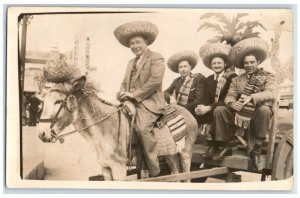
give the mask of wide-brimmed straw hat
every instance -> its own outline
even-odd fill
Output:
[[[240,68],[244,68],[244,57],[249,54],[253,53],[256,57],[256,58],[262,62],[263,61],[267,58],[269,49],[268,43],[264,40],[260,38],[256,37],[251,38],[245,39],[241,41],[234,45],[230,51],[229,56],[232,63],[235,67]]]
[[[66,61],[62,60],[57,60],[59,61],[48,61],[47,65],[45,67],[44,65],[43,72],[44,76],[43,77],[46,82],[55,83],[61,83],[65,82],[81,77],[81,73],[79,67],[72,65],[67,64]]]
[[[173,72],[178,73],[178,64],[182,61],[188,61],[191,66],[191,69],[193,69],[196,65],[198,61],[198,57],[197,54],[192,51],[188,50],[184,50],[177,53],[170,57],[167,63],[168,66]]]
[[[153,43],[156,38],[158,34],[158,28],[152,23],[144,21],[133,21],[135,22],[130,22],[122,25],[115,29],[114,34],[117,39],[123,46],[128,47],[129,47],[129,39],[134,36],[141,36],[145,38],[148,42],[147,44],[150,45]]]
[[[203,64],[207,67],[211,69],[211,60],[216,57],[220,57],[224,59],[224,60],[227,64],[227,66],[230,66],[229,52],[231,48],[231,46],[223,43],[210,43],[212,44],[207,44],[201,47],[199,51],[199,54],[202,60]]]

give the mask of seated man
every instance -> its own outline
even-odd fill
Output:
[[[213,121],[213,114],[216,107],[221,106],[225,106],[224,100],[226,96],[231,82],[233,77],[237,76],[235,72],[230,69],[231,64],[230,63],[228,54],[232,46],[220,43],[214,43],[212,44],[208,44],[200,48],[200,56],[205,66],[214,71],[214,74],[208,76],[205,80],[205,103],[200,104],[196,107],[195,112],[198,115],[205,115],[207,122],[211,124],[210,132],[212,136],[213,140],[211,147],[208,150],[203,156],[205,158],[210,160],[213,156],[215,160],[222,160],[226,153],[231,152],[226,150],[233,135],[226,133],[222,130],[216,130],[215,125]]]
[[[164,91],[164,96],[167,103],[174,103],[180,105],[184,107],[192,113],[197,120],[199,126],[203,123],[202,119],[195,115],[194,108],[195,110],[196,105],[204,100],[204,82],[205,78],[201,73],[194,74],[190,72],[196,66],[198,58],[195,52],[189,51],[182,51],[177,53],[169,58],[167,64],[171,71],[175,72],[180,74],[180,77],[176,78],[169,87],[169,88]],[[176,98],[172,97],[173,92]]]
[[[234,78],[231,84],[226,97],[225,100],[226,107],[222,106],[216,108],[214,114],[216,131],[222,131],[226,134],[232,133],[232,125],[233,123],[239,127],[247,130],[250,126],[250,121],[252,121],[254,125],[254,130],[252,135],[255,137],[255,144],[250,153],[250,157],[252,161],[254,169],[261,170],[261,164],[260,157],[262,144],[268,134],[272,113],[271,108],[276,98],[277,88],[276,80],[274,75],[259,68],[258,67],[267,56],[268,52],[268,44],[263,40],[259,38],[250,38],[241,41],[234,46],[229,53],[230,59],[235,67],[240,68],[244,68],[246,72]]]

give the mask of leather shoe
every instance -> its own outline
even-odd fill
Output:
[[[207,152],[202,154],[202,158],[207,161],[212,160],[214,155],[218,152],[218,148],[217,150],[216,146],[211,146],[207,151]]]
[[[217,155],[213,156],[213,161],[221,161],[223,160],[225,156],[231,156],[232,154],[232,148],[230,147],[226,147],[222,149]]]
[[[262,162],[260,158],[260,153],[252,150],[250,153],[250,157],[252,164],[253,170],[257,171],[261,171],[262,169]]]

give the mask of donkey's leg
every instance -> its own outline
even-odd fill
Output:
[[[126,164],[118,163],[114,163],[111,167],[112,172],[113,180],[123,181],[126,180]]]
[[[185,149],[179,154],[180,156],[180,160],[182,171],[183,172],[190,172],[191,160],[191,152],[190,154],[191,150],[190,152],[191,149]],[[185,182],[191,182],[191,179],[187,179],[189,180],[185,180]]]
[[[102,171],[104,178],[105,181],[109,181],[113,179],[112,176],[112,171],[110,167],[104,167],[103,166]]]
[[[169,155],[165,156],[166,160],[171,171],[171,174],[175,174],[180,173],[181,168],[180,170],[180,168],[179,159],[177,154],[173,154],[175,155]]]
[[[100,158],[98,154],[97,156],[98,160],[97,161],[98,164],[101,172],[100,171],[100,175],[103,175],[105,181],[106,180],[112,180],[112,172],[111,168],[107,166],[107,165],[102,162],[104,162],[103,158],[102,160],[98,159]]]

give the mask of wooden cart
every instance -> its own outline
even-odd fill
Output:
[[[192,179],[192,182],[205,182],[208,177],[212,177],[225,180],[227,182],[240,182],[242,177],[234,172],[243,171],[261,174],[261,181],[265,181],[267,176],[271,176],[271,180],[279,180],[288,178],[293,175],[293,131],[292,126],[283,130],[278,130],[278,122],[277,118],[278,110],[278,105],[273,109],[274,115],[272,119],[272,123],[268,140],[265,144],[261,157],[263,163],[263,167],[262,171],[257,171],[252,167],[252,163],[247,152],[247,150],[240,147],[233,147],[233,156],[226,156],[222,162],[215,162],[211,161],[207,162],[202,158],[202,154],[206,152],[208,148],[208,145],[202,144],[195,144],[192,161],[192,171],[189,173],[182,173],[174,175],[167,175],[158,177],[141,179],[143,181],[179,181],[188,179]],[[245,146],[247,141],[243,141],[242,139],[238,138],[242,144],[240,144]]]

